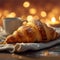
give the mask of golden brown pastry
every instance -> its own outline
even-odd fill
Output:
[[[45,24],[43,22],[42,24],[40,20],[32,20],[30,21],[29,21],[25,24],[24,24],[21,26],[15,31],[14,31],[12,35],[7,36],[6,40],[4,41],[7,43],[22,43],[20,42],[28,43],[41,42],[47,42],[55,39],[59,37],[59,35],[56,31],[55,33],[55,30],[50,27],[49,27]]]

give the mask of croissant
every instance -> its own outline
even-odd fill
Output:
[[[7,43],[23,43],[21,42],[26,43],[30,43],[39,42],[37,43],[44,42],[48,42],[56,39],[60,36],[55,30],[50,27],[49,27],[45,24],[43,23],[39,20],[30,20],[32,21],[28,21],[17,29],[17,30],[13,32],[14,33],[8,36],[7,37],[5,41]]]

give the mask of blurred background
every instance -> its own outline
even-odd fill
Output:
[[[39,19],[43,22],[47,24],[60,24],[60,0],[0,0],[0,25],[2,25],[2,20],[5,18],[11,18],[20,17],[24,20],[30,20],[34,18],[37,19]]]

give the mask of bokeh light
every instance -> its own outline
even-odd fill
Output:
[[[33,20],[33,16],[32,15],[28,15],[27,18],[28,22],[29,21]]]
[[[23,4],[23,7],[28,8],[30,5],[31,4],[27,1],[26,0]]]
[[[39,14],[43,17],[46,17],[47,15],[45,11],[41,11],[41,14]]]
[[[16,17],[16,13],[14,12],[12,12],[5,17],[9,18],[13,18]]]
[[[51,20],[52,22],[56,22],[56,18],[54,17],[52,17]]]
[[[55,17],[53,17],[52,16],[51,21],[47,22],[51,25],[56,25],[60,24],[60,22],[58,20],[57,21]]]
[[[50,1],[52,0],[47,1],[45,0],[38,0],[40,1],[34,0],[20,0],[22,1],[18,0],[10,1],[10,0],[6,2],[5,1],[1,2],[3,1],[1,0],[0,5],[0,22],[5,18],[12,18],[19,17],[23,19],[21,20],[29,20],[38,19],[44,23],[47,23],[45,22],[50,23],[50,21],[52,25],[53,22],[58,22],[56,21],[60,22],[60,2],[59,4],[60,0],[58,1],[59,0],[55,1],[57,0]],[[47,20],[47,21],[46,22],[46,20]]]
[[[36,9],[34,8],[30,8],[29,11],[30,14],[36,14]]]

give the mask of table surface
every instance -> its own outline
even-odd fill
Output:
[[[10,54],[6,53],[8,54],[2,53],[0,53],[0,60],[58,60],[56,59],[60,60],[60,56],[51,56],[39,57],[33,57],[35,56],[31,57],[25,56],[13,54]]]

